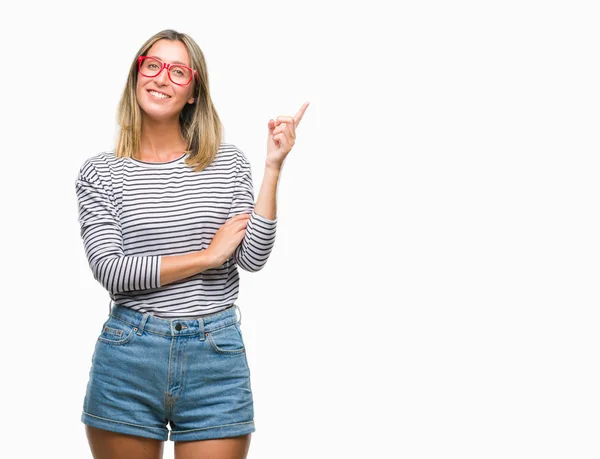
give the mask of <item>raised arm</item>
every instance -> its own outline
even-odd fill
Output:
[[[204,250],[176,256],[128,256],[124,254],[122,235],[119,216],[110,184],[99,175],[93,163],[87,161],[80,170],[75,183],[79,213],[80,233],[82,238],[87,259],[95,279],[111,294],[139,290],[157,288],[214,267],[213,259],[207,256]]]
[[[234,253],[234,261],[243,269],[250,272],[256,272],[263,268],[266,263],[274,245],[276,232],[277,220],[275,213],[275,204],[278,175],[265,174],[259,197],[255,208],[251,166],[244,154],[240,151],[238,159],[238,171],[234,191],[233,203],[228,219],[241,213],[246,213],[250,214],[244,238]]]

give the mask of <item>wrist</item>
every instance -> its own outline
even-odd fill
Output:
[[[276,166],[266,163],[265,166],[265,174],[269,174],[278,176],[280,174],[281,170],[281,166]]]
[[[208,248],[198,252],[198,265],[201,269],[201,271],[214,268],[221,265],[218,262],[218,261],[214,255],[210,252]]]

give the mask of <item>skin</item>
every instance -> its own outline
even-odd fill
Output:
[[[194,80],[186,86],[179,86],[170,81],[165,68],[157,77],[151,78],[138,74],[136,93],[142,112],[142,132],[140,160],[150,162],[165,162],[173,160],[182,155],[187,146],[179,128],[179,114],[185,105],[194,103]],[[217,231],[208,249],[183,255],[162,257],[160,278],[162,286],[223,264],[232,254],[244,237],[250,214],[243,214],[232,217]],[[294,116],[281,116],[268,121],[267,154],[263,179],[254,210],[257,214],[269,219],[276,219],[276,193],[282,166],[295,141],[296,135],[295,131],[308,105],[307,101]],[[164,441],[107,431],[86,425],[86,434],[94,459],[161,459],[163,455]],[[175,459],[246,459],[251,440],[251,434],[242,436],[198,441],[175,442]],[[188,52],[182,42],[162,39],[156,42],[146,54],[158,58],[164,63],[182,62],[191,68]],[[172,96],[167,100],[157,100],[147,92],[151,89]]]
[[[162,459],[164,450],[164,441],[108,431],[85,425],[86,431],[92,454],[95,459]],[[175,459],[246,459],[251,440],[251,434],[243,436],[187,442],[175,442],[174,453]]]
[[[142,161],[153,162],[168,162],[182,155],[187,146],[180,130],[178,117],[185,105],[194,103],[195,82],[193,78],[187,86],[182,86],[172,83],[168,76],[167,69],[163,69],[157,77],[145,77],[139,72],[136,89],[136,96],[142,112],[142,133],[140,153]],[[190,61],[186,47],[182,42],[163,39],[156,42],[148,51],[146,55],[158,58],[165,63],[172,63],[178,60],[191,68]],[[148,90],[155,90],[172,97],[166,100],[158,100],[148,93]]]
[[[159,440],[151,439],[104,430],[86,425],[86,433],[92,454],[95,459],[162,459],[163,455],[164,442]]]

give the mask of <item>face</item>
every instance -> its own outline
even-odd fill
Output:
[[[194,78],[185,86],[176,85],[169,78],[167,69],[163,69],[159,75],[153,78],[145,76],[138,72],[136,91],[137,100],[142,110],[144,117],[149,117],[155,120],[163,120],[178,119],[180,113],[187,103],[191,104],[196,100],[192,96],[195,86]],[[189,56],[185,45],[181,42],[162,39],[152,45],[145,55],[154,57],[165,63],[170,64],[178,61],[191,68]],[[160,98],[149,91],[156,91],[170,97]]]

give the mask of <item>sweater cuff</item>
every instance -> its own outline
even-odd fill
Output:
[[[252,217],[257,220],[265,224],[266,226],[275,227],[278,220],[277,217],[274,220],[268,219],[258,214],[253,210],[252,211]]]
[[[155,284],[157,288],[161,288],[163,286],[160,284],[161,274],[162,256],[158,254],[156,263],[157,265],[157,269],[156,273]]]

